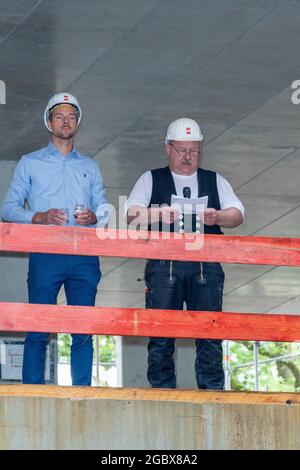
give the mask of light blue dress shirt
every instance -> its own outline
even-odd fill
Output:
[[[97,215],[97,225],[105,225],[108,221],[108,208],[103,181],[97,162],[77,152],[75,147],[65,158],[50,141],[48,146],[22,157],[17,165],[8,191],[1,210],[1,215],[4,221],[19,223],[31,223],[33,215],[37,212],[44,212],[52,208],[69,208],[69,225],[76,225],[74,218],[75,202],[81,202]],[[26,200],[28,207],[24,207]]]

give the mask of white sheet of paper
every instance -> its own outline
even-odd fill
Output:
[[[208,196],[204,196],[199,198],[183,198],[183,197],[172,194],[171,201],[171,206],[185,214],[189,214],[198,213],[207,209],[208,201]]]

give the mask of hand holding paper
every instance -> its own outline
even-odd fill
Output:
[[[202,213],[207,209],[208,201],[208,196],[205,196],[197,198],[191,198],[187,199],[180,196],[174,195],[172,195],[171,200],[171,207],[172,207],[177,210],[184,214],[197,214]]]

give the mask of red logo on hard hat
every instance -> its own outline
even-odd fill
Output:
[[[68,95],[64,95],[64,101],[68,101],[69,99]]]
[[[189,135],[191,134],[191,129],[192,128],[188,127],[186,129],[186,134]]]

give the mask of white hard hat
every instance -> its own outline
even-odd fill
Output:
[[[183,141],[203,141],[203,136],[201,130],[197,122],[192,119],[188,118],[179,118],[171,123],[168,128],[167,133],[165,140],[166,145],[170,140]]]
[[[71,105],[76,109],[77,119],[77,124],[78,126],[80,122],[82,117],[82,111],[80,106],[75,96],[71,95],[70,93],[62,92],[63,93],[58,93],[53,96],[49,101],[46,107],[44,114],[44,121],[45,125],[50,132],[52,131],[49,127],[48,122],[50,113],[53,108],[58,105],[63,104],[67,104]]]

